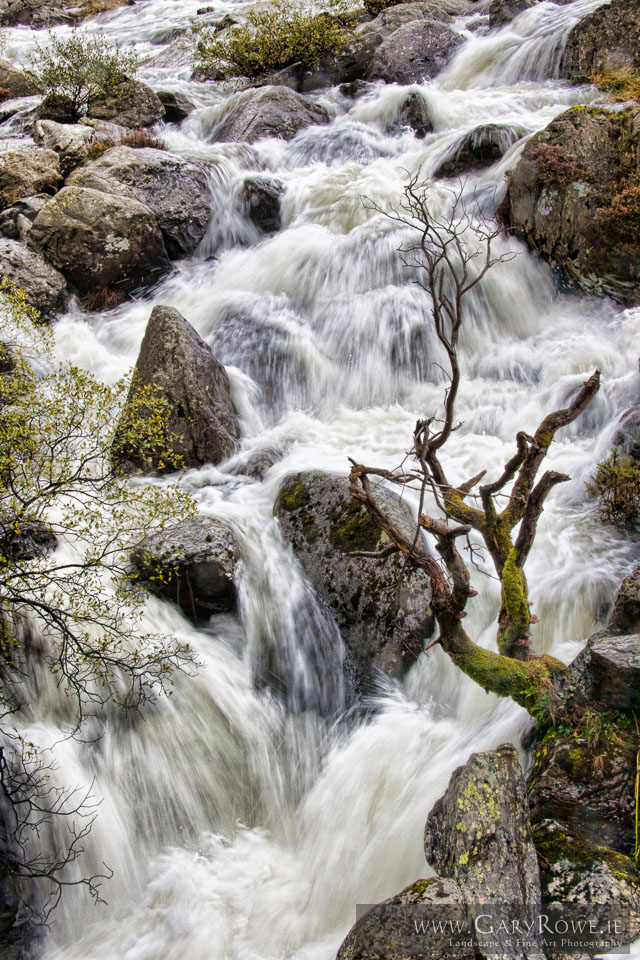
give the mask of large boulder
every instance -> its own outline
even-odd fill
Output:
[[[176,309],[156,305],[151,314],[134,371],[131,392],[150,386],[167,402],[169,446],[181,458],[185,467],[198,467],[208,463],[216,464],[226,459],[234,453],[239,432],[237,416],[231,399],[228,376],[207,345]],[[123,468],[129,472],[152,469],[162,473],[175,468],[158,453],[149,461],[125,443],[117,432],[118,457]]]
[[[640,709],[640,634],[623,635],[612,634],[607,630],[592,636],[570,667],[572,683],[581,691],[585,699],[591,706],[606,712],[625,711],[634,711]]]
[[[506,744],[493,751],[472,755],[467,763],[453,772],[446,792],[429,813],[425,829],[425,852],[428,862],[441,876],[416,882],[397,895],[374,907],[357,921],[340,948],[337,960],[416,960],[424,958],[465,960],[469,957],[543,958],[534,933],[525,946],[518,933],[508,934],[512,922],[527,922],[541,902],[538,862],[530,828],[525,783],[514,746]],[[483,923],[492,922],[495,929],[488,937],[481,936],[485,926],[476,925],[477,914],[485,914]]]
[[[238,552],[237,544],[233,533],[226,524],[212,519],[197,518],[184,521],[147,538],[135,547],[131,554],[133,574],[136,581],[144,584],[152,593],[176,603],[193,622],[198,623],[216,613],[234,609],[236,602],[236,589],[234,581]]]
[[[0,22],[5,26],[27,25],[36,28],[51,26],[58,23],[68,22],[70,18],[69,14],[63,9],[63,4],[58,5],[50,0],[0,0]]]
[[[0,154],[0,205],[3,209],[18,200],[39,193],[55,194],[62,181],[62,177],[57,154],[50,150],[31,147],[23,147]]]
[[[242,142],[251,143],[266,137],[273,137],[289,141],[302,129],[312,124],[327,124],[330,118],[325,109],[286,87],[269,87],[253,90],[239,96],[234,106],[223,115],[213,131],[212,139],[219,142]]]
[[[461,36],[439,22],[431,20],[420,20],[404,24],[388,36],[376,50],[367,72],[367,79],[374,80],[381,79],[389,83],[409,84],[433,78],[443,69],[463,40]]]
[[[50,119],[39,119],[34,123],[33,137],[37,144],[55,152],[59,157],[62,173],[66,177],[90,155],[92,149],[101,146],[105,148],[118,144],[128,132],[127,128],[105,121],[89,120],[84,123],[60,123]]]
[[[634,106],[619,110],[590,107],[574,107],[557,118],[546,128],[529,140],[515,169],[510,175],[508,193],[500,213],[512,232],[561,272],[565,281],[594,294],[608,293],[628,305],[640,301],[640,239],[636,221],[640,190],[638,179],[638,152],[640,148],[640,107]]]
[[[34,79],[22,71],[16,68],[8,61],[4,59],[0,59],[0,88],[7,90],[10,98],[14,99],[31,96],[41,93],[40,89]]]
[[[607,70],[616,71],[632,68],[636,65],[640,43],[640,9],[636,0],[611,0],[582,19],[572,30],[567,41],[561,69],[562,75],[577,81],[589,81],[593,75]]]
[[[274,510],[283,532],[320,600],[329,611],[340,629],[349,657],[346,667],[356,693],[368,692],[373,688],[375,669],[400,679],[416,660],[433,628],[430,582],[422,572],[410,569],[401,575],[403,561],[396,555],[379,561],[351,556],[353,551],[375,551],[387,542],[382,530],[359,503],[351,498],[347,479],[318,472],[305,472],[286,477],[277,496]],[[415,533],[416,524],[411,512],[396,494],[382,489],[379,494],[385,507],[405,530]]]
[[[128,290],[155,283],[171,265],[155,218],[149,209],[134,199],[105,194],[101,192],[73,186],[63,188],[39,213],[29,233],[29,242],[39,248],[47,260],[57,268],[80,293],[87,293],[95,288],[112,287]]]
[[[27,294],[30,304],[42,313],[43,317],[49,317],[62,307],[66,288],[65,278],[55,269],[37,252],[12,239],[0,239],[0,274],[7,276]]]
[[[364,33],[376,33],[384,40],[402,26],[408,23],[423,20],[433,20],[448,24],[452,19],[451,11],[462,12],[455,3],[442,4],[435,0],[414,0],[410,2],[393,5],[382,11],[371,22],[364,25],[362,29]]]
[[[447,156],[433,171],[435,176],[450,177],[488,166],[499,160],[525,132],[510,125],[484,124],[473,129],[456,140],[452,145]]]
[[[459,884],[469,904],[491,903],[536,905],[540,900],[539,869],[529,821],[529,811],[525,782],[514,745],[504,744],[496,750],[472,755],[465,765],[456,769],[452,775],[446,793],[436,803],[428,816],[425,828],[425,853],[427,861],[440,876],[452,879]]]
[[[125,146],[116,146],[106,151],[102,156],[76,170],[67,181],[67,185],[87,188],[134,199],[145,205],[155,216],[164,239],[167,251],[172,259],[186,256],[193,252],[204,236],[211,216],[210,193],[206,174],[203,169],[184,159],[161,150],[150,148],[135,149]]]
[[[152,125],[165,117],[165,108],[159,98],[153,90],[141,81],[126,78],[112,90],[91,100],[87,113],[90,118],[106,120],[124,126],[134,128],[147,127]]]

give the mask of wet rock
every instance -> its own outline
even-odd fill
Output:
[[[606,930],[608,921],[631,922],[620,938],[624,942],[631,942],[640,935],[640,876],[631,858],[596,843],[585,842],[579,833],[573,832],[563,824],[553,820],[544,820],[533,827],[533,837],[539,856],[544,907],[560,905],[565,914],[573,908],[588,908],[589,918],[597,923],[599,930]]]
[[[415,90],[407,96],[400,108],[395,118],[394,127],[409,127],[414,130],[416,136],[423,137],[433,131],[433,127],[424,98]]]
[[[368,692],[373,688],[375,671],[380,670],[390,676],[401,678],[416,660],[434,626],[430,605],[431,590],[428,578],[418,570],[407,572],[400,587],[397,582],[402,563],[396,554],[379,562],[351,556],[355,550],[376,550],[386,542],[386,537],[362,506],[350,497],[347,478],[308,471],[286,477],[277,496],[274,510],[282,530],[320,600],[333,616],[341,632],[350,659],[347,667],[356,693]],[[397,495],[381,489],[379,495],[403,529],[415,532],[415,522],[410,511]]]
[[[42,92],[34,80],[22,71],[16,68],[8,60],[0,59],[0,87],[9,91],[9,98],[20,98],[35,95]]]
[[[261,451],[254,454],[246,460],[246,462],[236,467],[233,473],[237,475],[247,476],[256,480],[263,480],[269,469],[282,459],[283,455],[283,450],[273,448]]]
[[[134,149],[126,146],[117,146],[108,150],[97,159],[76,170],[67,181],[69,186],[82,187],[136,200],[145,205],[154,215],[162,234],[168,254],[173,259],[184,257],[193,252],[204,236],[211,216],[210,192],[205,171],[189,161],[164,151],[151,148]]]
[[[252,143],[266,137],[274,137],[289,141],[302,129],[312,124],[325,124],[329,122],[329,115],[325,109],[286,87],[265,87],[240,96],[234,106],[221,119],[214,131],[212,139],[219,142],[241,142]]]
[[[633,213],[640,191],[637,181],[636,157],[640,142],[640,107],[634,106],[617,111],[594,107],[575,107],[558,117],[546,128],[528,141],[516,169],[510,176],[508,194],[501,210],[504,220],[515,234],[557,269],[566,282],[592,294],[607,293],[626,304],[640,301],[640,246]]]
[[[97,119],[107,120],[120,125],[133,128],[148,127],[165,117],[165,108],[153,89],[141,82],[127,77],[119,86],[109,93],[95,98],[90,102],[87,113],[89,117]]]
[[[452,57],[456,49],[463,41],[461,36],[439,22],[427,20],[421,20],[405,24],[389,35],[377,49],[367,73],[367,80],[381,79],[389,83],[410,84],[435,77]]]
[[[636,405],[628,409],[622,416],[619,423],[619,427],[613,440],[612,445],[618,448],[619,452],[624,456],[631,457],[636,460],[640,460],[640,406]]]
[[[56,549],[58,542],[53,530],[44,523],[38,522],[20,523],[20,533],[16,533],[9,525],[0,524],[0,549],[5,557],[12,563],[28,561],[44,555]]]
[[[49,200],[49,196],[42,194],[25,198],[8,207],[0,213],[0,234],[4,237],[22,242],[26,240],[32,224],[40,211]]]
[[[448,939],[433,933],[416,935],[413,919],[421,920],[433,915],[444,922],[448,919],[471,923],[471,917],[460,888],[453,880],[431,878],[418,880],[396,895],[375,906],[355,924],[340,947],[336,960],[411,960],[418,957],[430,958],[434,960],[450,960],[452,952]],[[476,960],[476,952],[472,947],[467,952],[463,950],[455,951],[456,960]]]
[[[630,635],[640,633],[640,565],[632,573],[623,580],[615,601],[611,621],[608,627],[608,632],[612,634],[623,634]]]
[[[636,0],[611,0],[610,4],[603,5],[581,20],[569,35],[565,49],[561,71],[562,75],[577,81],[588,81],[593,75],[606,70],[616,71],[635,67],[640,46],[640,11]]]
[[[62,274],[55,269],[37,252],[12,239],[0,239],[0,274],[8,276],[16,285],[25,291],[31,305],[41,312],[44,317],[49,317],[62,308],[66,289],[66,281]]]
[[[163,240],[155,218],[149,209],[134,199],[116,196],[80,187],[65,186],[39,213],[31,229],[28,241],[40,250],[48,261],[82,294],[96,288],[116,286],[125,291],[155,283],[171,267]]]
[[[447,159],[438,166],[433,173],[443,177],[449,177],[491,165],[502,157],[524,133],[515,129],[509,125],[485,124],[474,129],[460,138],[453,146]]]
[[[604,845],[627,855],[634,843],[634,792],[636,769],[635,729],[631,717],[627,720],[611,714],[602,715],[596,709],[574,730],[563,724],[549,729],[537,749],[529,781],[531,819],[533,824],[549,819],[559,821],[567,831],[578,834],[586,842]]]
[[[264,401],[273,413],[281,411],[286,397],[305,383],[307,375],[304,359],[300,355],[297,342],[286,330],[276,327],[257,310],[238,313],[231,309],[222,312],[213,332],[213,349],[225,364],[238,366],[258,384]]]
[[[165,110],[165,121],[171,123],[179,123],[192,113],[195,109],[195,105],[185,96],[177,92],[167,91],[157,91],[157,95]]]
[[[172,450],[181,457],[186,467],[197,467],[207,464],[218,464],[234,453],[239,431],[237,416],[231,400],[229,382],[225,369],[216,359],[209,347],[176,309],[157,305],[151,314],[134,371],[134,389],[152,385],[168,405],[168,429]],[[154,469],[159,472],[170,472],[174,467],[162,464],[157,456],[149,463],[134,450],[126,449],[117,455],[126,472]]]
[[[51,26],[55,24],[68,22],[70,18],[63,8],[48,0],[0,0],[0,22],[5,26],[27,25],[36,28]]]
[[[41,193],[54,194],[63,180],[57,154],[50,150],[31,147],[23,147],[0,154],[0,206],[4,208],[22,198]]]
[[[602,631],[589,639],[585,647],[570,666],[572,682],[581,690],[587,702],[593,707],[606,711],[633,711],[640,708],[640,634],[624,635],[611,634],[607,631]],[[635,583],[623,584],[625,595],[620,601],[618,608],[619,623],[623,616],[622,606],[637,610],[638,599],[637,594],[631,603],[627,602],[637,586],[637,578]]]
[[[425,853],[428,863],[443,877],[450,878],[459,884],[468,903],[538,904],[540,900],[539,870],[529,822],[529,813],[525,783],[515,748],[510,744],[504,744],[496,750],[472,755],[467,763],[453,772],[445,795],[434,805],[427,819],[425,830]]]
[[[361,80],[356,80],[350,82],[341,84],[339,88],[340,92],[343,96],[353,100],[357,99],[367,91],[371,86],[368,82]]]
[[[491,29],[501,27],[515,18],[520,13],[536,4],[539,0],[492,0],[489,9],[489,24]]]
[[[142,582],[152,593],[176,603],[195,624],[207,619],[213,614],[234,609],[236,604],[236,590],[234,579],[238,554],[237,542],[230,528],[222,522],[204,517],[182,522],[142,541],[131,553],[131,561],[137,582]]]
[[[280,182],[263,177],[246,177],[241,192],[241,205],[244,213],[262,233],[266,234],[275,232],[281,228],[281,218],[280,203],[284,187]]]

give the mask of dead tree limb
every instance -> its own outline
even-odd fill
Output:
[[[574,422],[594,398],[600,387],[600,373],[596,370],[579,389],[568,406],[545,416],[533,436],[521,431],[516,436],[516,450],[497,479],[477,487],[487,470],[456,487],[449,482],[439,454],[459,425],[455,420],[455,407],[460,384],[459,339],[464,317],[464,299],[494,265],[511,257],[492,253],[499,230],[496,224],[479,215],[472,216],[464,207],[461,190],[454,194],[450,214],[434,218],[429,209],[426,185],[413,178],[407,186],[399,209],[385,215],[417,233],[417,238],[399,249],[404,263],[417,271],[416,281],[428,294],[431,305],[430,321],[449,361],[448,380],[441,417],[434,415],[416,422],[412,446],[416,469],[382,470],[351,462],[350,485],[351,495],[362,503],[409,563],[425,571],[431,580],[434,612],[440,629],[438,641],[456,665],[486,689],[503,696],[510,696],[539,719],[556,714],[566,699],[567,667],[550,656],[536,657],[531,648],[530,626],[537,620],[531,613],[524,566],[533,545],[543,506],[553,487],[569,479],[566,475],[549,470],[538,479],[539,470],[558,431]],[[498,654],[482,649],[461,628],[467,601],[478,593],[471,585],[470,572],[456,541],[474,530],[482,537],[501,584],[501,602],[497,620]],[[401,486],[420,486],[419,526],[433,535],[440,560],[434,558],[416,536],[411,540],[397,527],[376,498],[370,477]],[[443,516],[434,516],[422,510],[428,489]]]

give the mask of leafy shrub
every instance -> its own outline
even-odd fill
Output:
[[[625,529],[635,528],[640,522],[640,463],[632,457],[621,457],[615,447],[610,457],[598,465],[594,478],[588,486],[589,490],[599,498],[598,513],[603,521]]]
[[[122,52],[118,43],[113,44],[102,35],[91,35],[76,30],[66,40],[49,33],[49,44],[45,49],[37,43],[35,52],[30,57],[31,73],[46,94],[68,99],[77,120],[92,99],[111,92],[122,82],[123,77],[135,73],[138,67],[138,59],[133,51]]]
[[[314,10],[305,5],[302,0],[275,0],[268,7],[250,10],[245,24],[232,27],[220,35],[213,27],[197,29],[195,54],[198,67],[206,74],[216,70],[222,62],[229,65],[224,69],[227,76],[257,77],[275,69],[298,63],[306,67],[316,66],[324,55],[337,52],[352,38],[354,22],[350,0],[330,0],[331,12]]]
[[[606,69],[592,75],[591,80],[598,88],[610,95],[610,99],[616,102],[623,102],[631,100],[640,100],[640,68],[636,67],[613,70]]]

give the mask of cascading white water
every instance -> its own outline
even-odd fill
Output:
[[[501,161],[464,184],[489,209],[502,199],[505,171],[515,163],[526,138],[572,104],[595,100],[596,90],[571,87],[554,79],[570,26],[604,0],[577,0],[563,7],[541,2],[500,31],[469,33],[470,21],[455,21],[468,40],[440,79],[409,88],[424,97],[436,130],[423,141],[393,125],[408,88],[377,85],[354,103],[335,89],[317,95],[336,117],[329,127],[304,129],[291,143],[265,141],[249,147],[209,142],[212,129],[231,101],[212,87],[190,82],[188,56],[165,45],[196,11],[202,0],[150,0],[103,15],[87,27],[138,47],[147,58],[141,78],[187,93],[199,108],[182,126],[159,131],[168,149],[209,165],[214,218],[200,250],[147,299],[98,316],[73,308],[56,326],[58,352],[111,382],[133,365],[153,302],[174,305],[191,321],[228,367],[243,428],[242,448],[229,465],[190,472],[184,481],[199,499],[201,512],[230,522],[242,545],[241,615],[215,617],[206,633],[195,631],[174,609],[151,598],[145,625],[189,639],[206,664],[195,678],[179,677],[173,698],[159,701],[134,725],[108,714],[100,740],[84,744],[69,739],[56,748],[60,782],[90,785],[101,806],[78,871],[86,875],[106,862],[115,874],[103,891],[109,904],[94,906],[81,888],[67,892],[43,952],[54,960],[330,960],[354,918],[356,902],[377,902],[426,872],[421,840],[425,817],[455,768],[473,751],[520,739],[529,722],[524,710],[481,691],[436,650],[416,664],[403,685],[382,684],[373,720],[353,726],[333,722],[342,704],[339,636],[318,608],[271,515],[278,484],[291,471],[314,468],[345,473],[348,457],[391,467],[399,461],[417,416],[437,411],[443,390],[424,295],[396,256],[402,233],[372,207],[397,203],[408,172],[429,175],[454,150],[462,135],[483,122],[507,125],[518,139]],[[574,477],[549,500],[527,568],[537,615],[536,646],[569,661],[593,628],[605,618],[616,586],[633,562],[628,543],[596,521],[584,484],[611,444],[620,416],[637,398],[640,382],[635,355],[640,310],[620,311],[613,303],[558,295],[549,271],[513,240],[504,239],[501,249],[518,253],[514,261],[494,267],[470,297],[461,355],[464,377],[457,410],[465,425],[451,438],[446,458],[451,477],[463,480],[487,466],[498,471],[512,451],[515,432],[534,428],[543,412],[561,406],[585,375],[600,367],[604,386],[587,413],[552,446],[549,465]],[[282,231],[260,240],[240,215],[236,199],[241,178],[254,171],[270,171],[285,184]],[[38,677],[40,695],[27,734],[39,744],[57,741],[61,693]],[[491,647],[497,603],[496,581],[476,576],[480,594],[470,607],[468,629],[477,640]],[[252,676],[267,648],[288,680],[287,699],[254,689]],[[285,453],[260,484],[230,472],[253,453],[276,447]],[[6,55],[23,59],[34,42],[28,29],[8,30]],[[444,207],[451,198],[441,181],[431,188],[431,204]]]

